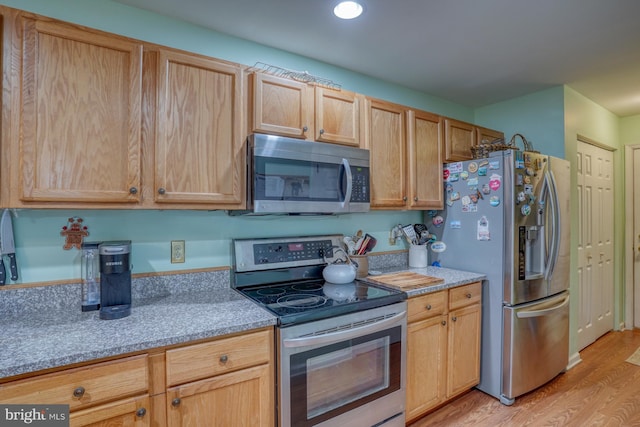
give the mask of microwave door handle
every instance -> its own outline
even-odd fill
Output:
[[[348,210],[350,200],[351,200],[352,191],[353,179],[349,162],[346,158],[342,158],[342,167],[344,168],[347,181],[346,191],[344,195],[344,199],[341,203],[341,209]]]

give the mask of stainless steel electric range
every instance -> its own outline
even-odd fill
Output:
[[[278,418],[280,426],[404,426],[406,338],[406,293],[360,281],[338,285],[325,282],[321,273],[327,261],[332,262],[335,256],[334,249],[341,246],[343,235],[317,236],[234,240],[234,288],[278,317],[277,340]]]

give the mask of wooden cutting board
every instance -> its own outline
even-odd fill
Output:
[[[376,276],[368,276],[366,280],[403,290],[407,290],[414,289],[437,284],[444,283],[444,279],[420,274],[412,272],[401,272],[399,273],[393,273]]]

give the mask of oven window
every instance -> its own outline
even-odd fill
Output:
[[[389,386],[389,337],[384,337],[325,354],[307,359],[307,418],[312,418],[380,391]]]
[[[348,411],[400,389],[401,357],[401,327],[395,327],[388,330],[292,355],[290,359],[291,363],[291,417],[292,425],[300,426],[313,425]]]

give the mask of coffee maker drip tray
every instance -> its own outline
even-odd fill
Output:
[[[107,320],[113,320],[118,319],[129,316],[131,312],[131,304],[123,304],[121,305],[114,305],[105,307],[101,307],[99,315],[100,319]]]

